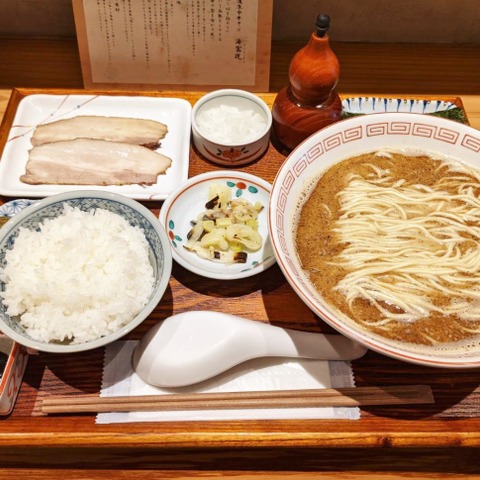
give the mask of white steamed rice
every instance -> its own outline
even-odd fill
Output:
[[[81,343],[94,340],[113,332],[132,320],[146,304],[151,293],[154,281],[153,269],[148,258],[148,244],[142,229],[132,226],[121,216],[103,209],[84,212],[65,203],[63,214],[56,218],[44,220],[39,232],[21,228],[13,248],[6,255],[6,267],[0,275],[7,288],[2,294],[9,316],[19,315],[21,324],[32,338],[45,342],[60,342]]]

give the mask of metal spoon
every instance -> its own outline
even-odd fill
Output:
[[[323,360],[351,360],[359,358],[368,350],[359,344],[343,336],[335,334],[317,334],[286,329],[228,314],[210,311],[191,311],[172,316],[159,323],[146,333],[134,351],[133,366],[138,375],[147,383],[161,387],[177,387],[189,385],[211,378],[245,361],[260,357],[276,357],[307,358]]]

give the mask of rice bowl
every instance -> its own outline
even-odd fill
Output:
[[[57,352],[83,351],[102,346],[123,336],[142,322],[157,305],[167,286],[171,270],[171,253],[165,234],[155,216],[145,207],[120,195],[95,191],[58,194],[35,203],[18,214],[3,227],[0,233],[0,270],[2,274],[0,281],[0,330],[23,345],[42,351]],[[49,243],[39,230],[49,230],[48,224],[57,234],[50,233]],[[17,239],[20,257],[14,253]],[[83,263],[82,255],[90,261]],[[36,277],[25,283],[32,274]]]

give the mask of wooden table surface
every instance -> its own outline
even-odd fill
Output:
[[[427,383],[433,386],[437,404],[432,406],[392,408],[378,407],[362,410],[362,418],[357,421],[317,420],[299,421],[189,422],[95,425],[92,415],[53,417],[40,416],[38,408],[41,397],[50,391],[69,393],[98,391],[101,379],[102,351],[62,358],[51,354],[35,354],[31,356],[17,405],[11,417],[0,419],[0,479],[12,474],[13,478],[99,478],[109,475],[115,478],[201,478],[232,477],[240,479],[269,478],[362,478],[366,479],[425,478],[475,478],[480,469],[478,458],[480,451],[480,370],[460,371],[436,370],[404,364],[371,352],[353,364],[357,385]],[[147,321],[132,334],[130,338],[138,338],[159,319],[189,309],[224,310],[282,326],[314,331],[329,330],[296,296],[276,266],[259,275],[219,289],[217,282],[197,277],[175,264],[165,298]],[[243,169],[272,181],[284,157],[271,147],[263,159]],[[12,93],[10,88],[0,89],[0,118],[7,110],[8,101],[12,101],[0,135],[0,149],[12,119],[13,107],[22,95],[38,91],[38,88]],[[477,86],[460,96],[471,125],[480,129],[480,93]],[[192,153],[190,175],[218,168]],[[342,95],[350,96],[392,93],[380,81],[378,91],[342,91]],[[450,83],[437,98],[455,95],[454,83]],[[193,104],[201,93],[178,93]],[[271,106],[275,92],[260,94]],[[272,65],[272,70],[285,71],[285,63]],[[172,92],[156,92],[155,95],[171,96]],[[415,93],[415,86],[411,84],[406,92]],[[151,204],[151,208],[157,212],[161,204]]]

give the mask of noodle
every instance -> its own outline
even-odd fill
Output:
[[[468,337],[480,330],[480,188],[478,173],[461,164],[454,164],[424,156],[415,157],[392,153],[387,156],[368,154],[346,160],[323,175],[303,208],[297,232],[297,244],[302,263],[320,292],[355,321],[384,335],[416,343],[434,344]],[[315,230],[322,246],[320,254],[318,247],[311,251]],[[321,218],[314,221],[311,232],[309,225],[315,212]],[[330,216],[325,218],[324,211],[330,212]],[[451,331],[445,333],[446,325]],[[426,170],[425,178],[420,174]]]

